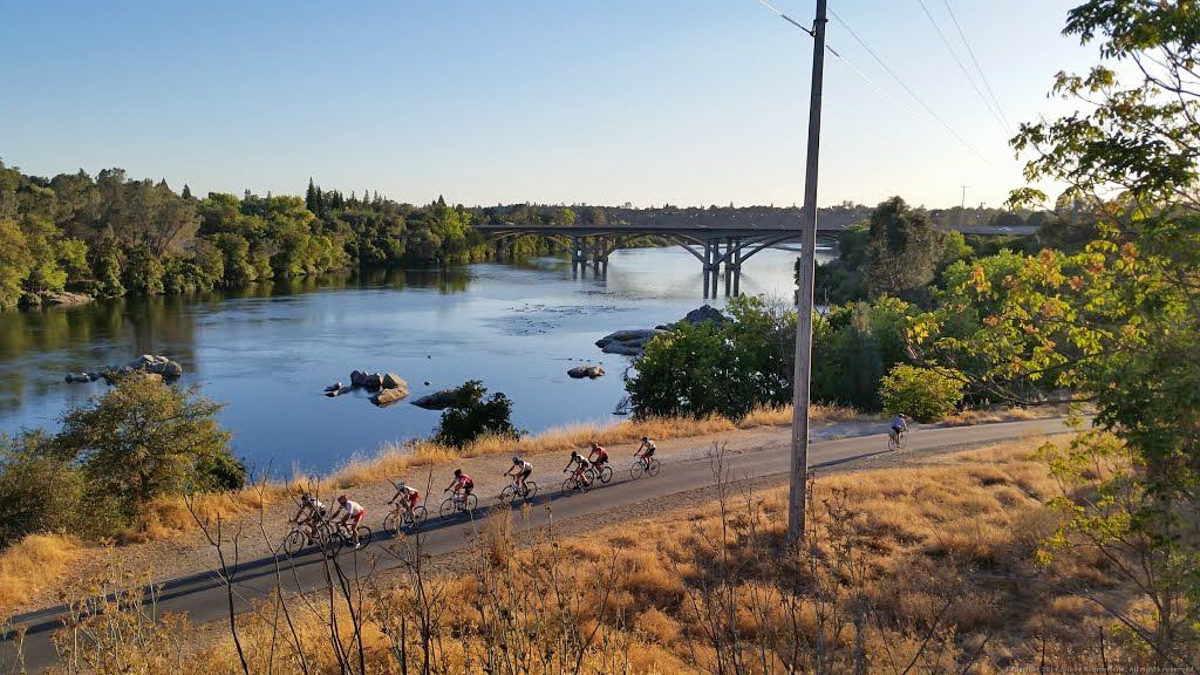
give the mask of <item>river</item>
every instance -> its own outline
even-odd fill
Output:
[[[329,400],[321,393],[327,384],[348,381],[350,370],[391,371],[408,380],[413,398],[475,378],[514,400],[514,424],[531,433],[574,422],[611,421],[624,392],[621,376],[631,359],[602,353],[592,343],[615,329],[648,327],[677,320],[702,303],[700,263],[679,248],[621,250],[611,256],[606,278],[574,277],[568,261],[539,259],[520,264],[479,264],[442,270],[405,270],[270,284],[243,293],[189,298],[122,299],[74,308],[0,313],[0,431],[11,434],[25,428],[56,428],[64,411],[104,392],[105,384],[66,384],[63,375],[126,362],[143,353],[168,355],[184,367],[183,385],[198,384],[203,395],[226,405],[219,415],[221,424],[234,433],[234,451],[256,469],[285,474],[329,471],[357,454],[371,455],[385,443],[428,435],[441,415],[403,403],[380,409],[370,404],[363,392]],[[769,250],[745,263],[741,286],[743,293],[789,298],[793,292],[794,252]],[[609,374],[597,380],[570,380],[565,371],[583,362],[600,363]]]

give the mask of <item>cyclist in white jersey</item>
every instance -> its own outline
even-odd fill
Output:
[[[527,491],[526,481],[532,473],[533,465],[515,454],[512,458],[512,465],[504,475],[507,476],[514,476],[523,493]]]
[[[335,518],[344,511],[345,515],[340,520],[340,524],[350,524],[350,528],[355,540],[355,548],[359,548],[361,544],[358,539],[358,529],[361,522],[365,516],[365,509],[358,503],[350,500],[344,495],[340,495],[337,500],[338,505],[331,516],[331,520]]]

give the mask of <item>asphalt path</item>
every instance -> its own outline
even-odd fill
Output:
[[[628,465],[613,465],[614,477],[608,485],[595,484],[587,493],[561,491],[562,474],[536,474],[531,478],[539,483],[540,491],[532,501],[535,506],[550,504],[552,509],[536,508],[529,510],[528,520],[533,527],[548,524],[551,513],[557,521],[579,518],[657,498],[709,487],[715,482],[712,466],[706,458],[663,463],[659,475],[632,479]],[[280,580],[290,591],[310,591],[325,587],[329,570],[324,553],[311,547],[294,556],[269,557],[239,563],[231,570],[236,612],[246,611],[254,603],[274,593]],[[155,590],[156,613],[185,613],[194,624],[228,617],[228,589],[215,570],[173,579],[158,585]],[[1069,431],[1061,419],[1041,420],[918,430],[909,434],[906,448],[899,453],[1005,441],[1030,435],[1054,434]],[[473,534],[482,528],[490,507],[497,505],[496,497],[480,495],[480,507],[473,513],[444,519],[437,516],[437,504],[427,505],[431,514],[421,529],[421,548],[423,555],[442,555],[468,546]],[[11,618],[11,627],[25,628],[24,653],[26,666],[33,672],[53,665],[57,659],[50,636],[60,627],[67,608],[59,605]],[[729,480],[764,478],[789,471],[789,448],[786,442],[766,444],[760,449],[725,456],[724,464]],[[876,455],[887,448],[886,436],[876,435],[815,442],[810,446],[810,467],[817,470]],[[380,542],[394,534],[381,532],[382,513],[367,523],[375,529],[375,541],[360,551],[344,550],[338,560],[347,576],[370,574],[401,565],[399,559],[385,552]],[[16,656],[11,631],[0,644],[0,673],[12,670]]]

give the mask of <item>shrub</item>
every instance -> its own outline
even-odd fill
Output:
[[[198,396],[195,388],[184,390],[163,383],[158,377],[130,375],[94,403],[77,408],[65,414],[62,431],[55,441],[63,457],[79,463],[88,482],[89,491],[94,497],[113,498],[127,517],[154,497],[193,490],[230,489],[241,487],[245,479],[244,471],[232,457],[228,445],[231,435],[219,427],[214,417],[221,406]]]
[[[900,364],[896,366],[883,378],[881,392],[885,410],[891,414],[905,413],[919,422],[928,423],[939,421],[954,410],[963,397],[963,385],[961,381],[929,369]]]
[[[80,502],[83,490],[83,480],[80,471],[55,453],[48,438],[42,432],[28,432],[16,437],[0,436],[0,548],[5,546],[29,534],[54,530],[75,529],[81,516]]]
[[[783,405],[791,401],[796,313],[782,306],[770,304],[759,298],[743,297],[731,300],[728,311],[731,320],[719,325],[711,321],[693,325],[685,322],[648,343],[643,354],[636,362],[637,374],[626,382],[631,406],[638,418],[683,416],[704,417],[715,414],[739,421],[757,407]]]
[[[501,392],[486,398],[487,391],[480,381],[474,380],[465,383],[456,390],[456,402],[443,411],[441,422],[436,434],[436,438],[440,443],[462,448],[481,436],[509,436],[516,437],[520,434],[511,423],[512,401]]]

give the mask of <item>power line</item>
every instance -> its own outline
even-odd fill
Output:
[[[898,76],[895,72],[834,10],[830,8],[829,13],[874,60],[933,118],[948,132],[952,135],[965,147],[975,154],[990,167],[996,169],[992,162],[964,138],[940,116]]]
[[[1004,122],[993,108],[991,103],[976,83],[970,72],[962,61],[923,0],[916,0],[945,47],[975,92],[993,117],[1003,127],[1007,128]]]
[[[951,6],[949,0],[942,0],[958,33],[966,48],[967,52],[996,108],[1006,129],[1011,133],[1011,126],[1005,114],[1001,105],[992,88],[986,75],[981,67],[967,38]]]
[[[972,152],[991,168],[996,168],[987,158],[961,136],[896,75],[882,60],[831,8],[829,12],[855,39],[905,90],[932,117],[961,144]],[[843,55],[827,43],[826,50],[845,64],[848,68],[869,85],[879,94],[906,114],[922,127],[926,126],[917,114],[892,96]],[[765,0],[756,1],[786,21],[813,37],[813,31],[799,23]]]

